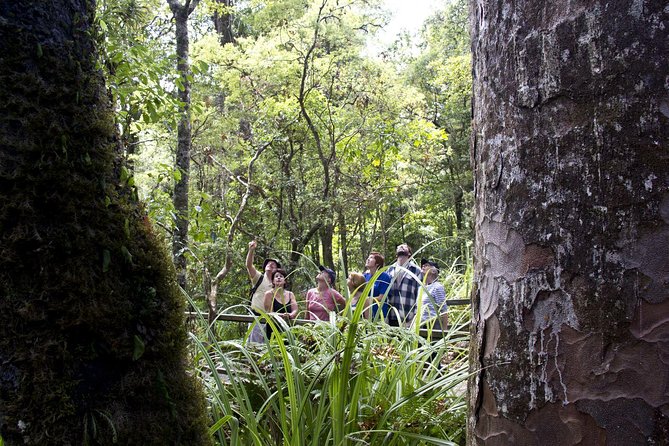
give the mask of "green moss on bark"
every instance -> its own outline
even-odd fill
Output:
[[[186,347],[182,299],[174,280],[174,270],[131,190],[121,182],[115,164],[112,120],[100,76],[94,69],[94,52],[90,32],[92,4],[84,1],[61,1],[2,7],[0,27],[0,155],[0,433],[8,444],[112,444],[208,444],[202,394],[195,380],[186,374]]]

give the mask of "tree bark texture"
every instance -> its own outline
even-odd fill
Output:
[[[209,444],[203,396],[195,380],[186,374],[186,348],[182,299],[177,288],[170,259],[157,240],[130,187],[119,176],[112,115],[100,73],[96,71],[92,21],[96,3],[84,0],[56,0],[48,2],[2,2],[0,9],[0,251],[0,434],[7,445],[158,444]]]
[[[214,12],[213,19],[214,27],[219,36],[219,40],[222,45],[235,42],[235,37],[233,31],[233,16],[231,12],[234,5],[233,0],[214,0],[218,7],[223,7],[222,11],[217,10]]]
[[[334,263],[333,251],[333,247],[334,225],[330,223],[326,223],[321,227],[320,232],[321,246],[323,258],[323,265],[334,270],[336,269],[336,265]]]
[[[475,172],[476,214],[475,267],[476,292],[473,301],[471,368],[476,373],[470,384],[469,443],[493,445],[625,445],[668,444],[669,432],[669,47],[669,6],[662,0],[598,1],[594,0],[514,1],[471,0],[471,13],[474,83],[472,154]]]

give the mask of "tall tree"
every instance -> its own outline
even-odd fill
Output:
[[[412,85],[416,85],[425,97],[426,106],[422,115],[438,129],[442,130],[444,137],[420,141],[413,165],[419,175],[422,190],[440,191],[441,200],[434,200],[431,193],[418,193],[419,208],[438,223],[435,232],[441,236],[449,236],[450,256],[466,256],[466,244],[473,236],[473,225],[467,209],[471,207],[473,183],[470,166],[469,145],[471,122],[471,61],[469,45],[468,14],[468,0],[453,0],[427,20],[422,30],[421,50],[409,66],[408,74]]]
[[[176,31],[177,80],[180,115],[178,130],[175,167],[178,172],[175,181],[173,199],[175,215],[175,226],[173,234],[173,253],[174,261],[177,271],[177,281],[182,288],[186,289],[187,267],[186,249],[188,249],[189,203],[189,184],[192,137],[191,114],[191,75],[189,61],[189,47],[188,18],[195,9],[200,0],[186,0],[183,5],[177,0],[167,0],[175,19]]]
[[[235,36],[233,30],[233,10],[234,4],[233,0],[214,0],[214,13],[212,17],[215,29],[218,34],[221,45],[228,43],[233,43],[235,40]]]
[[[56,0],[49,2],[4,2],[0,10],[0,159],[0,407],[0,434],[7,444],[208,444],[203,400],[195,382],[184,370],[186,356],[182,301],[173,278],[175,274],[168,257],[158,243],[119,166],[111,109],[100,74],[96,69],[93,20],[95,3],[83,0]]]
[[[175,127],[179,116],[175,112],[178,108],[177,98],[165,89],[168,83],[164,82],[174,71],[173,63],[168,56],[174,51],[162,40],[154,37],[167,33],[171,27],[171,20],[164,14],[155,12],[162,0],[104,0],[97,3],[96,19],[103,33],[100,52],[100,62],[105,76],[108,93],[111,98],[125,156],[125,164],[130,172],[134,174],[134,163],[143,144],[139,136],[142,129],[151,124],[168,122]]]
[[[474,107],[473,150],[476,202],[476,279],[478,287],[473,303],[472,372],[469,430],[471,444],[585,444],[630,445],[665,444],[669,435],[669,255],[669,184],[666,177],[669,170],[669,100],[667,94],[669,43],[666,30],[669,22],[665,1],[502,2],[479,0],[470,2],[474,59]]]

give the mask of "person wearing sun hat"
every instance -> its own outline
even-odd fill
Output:
[[[435,329],[446,329],[448,324],[448,306],[446,302],[445,290],[443,286],[438,280],[439,270],[436,266],[430,265],[424,270],[424,282],[426,286],[423,296],[423,312],[421,316],[421,323],[433,320]]]
[[[250,293],[250,305],[252,310],[256,315],[260,315],[260,311],[264,311],[265,306],[264,297],[266,292],[272,288],[272,274],[282,266],[278,260],[270,258],[265,259],[263,263],[263,271],[262,275],[254,266],[254,256],[257,245],[257,240],[252,240],[249,244],[246,259],[246,268],[253,287]],[[265,330],[261,323],[255,325],[249,339],[254,342],[263,342]]]
[[[311,320],[329,320],[329,313],[332,311],[339,311],[345,307],[346,301],[340,293],[336,291],[333,287],[336,280],[336,273],[331,269],[319,265],[320,272],[316,275],[317,287],[308,290],[306,295],[307,307],[307,318]]]
[[[438,264],[435,262],[425,258],[421,258],[421,279],[425,280],[426,279],[428,270],[433,267],[438,269],[439,270]]]

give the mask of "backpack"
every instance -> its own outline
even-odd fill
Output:
[[[261,275],[261,276],[256,283],[251,289],[249,295],[249,299],[251,300],[253,296],[261,284],[264,278],[264,275]]]

